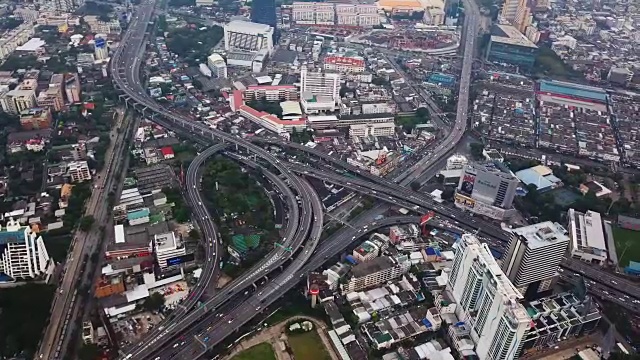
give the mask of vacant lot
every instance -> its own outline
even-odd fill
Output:
[[[268,343],[261,343],[241,352],[237,355],[232,358],[232,360],[276,360],[274,352],[270,344]]]
[[[316,331],[310,331],[302,334],[290,335],[288,339],[288,342],[294,354],[295,359],[314,360],[331,360],[331,358],[324,347],[322,340]]]
[[[613,227],[613,232],[617,255],[618,255],[619,266],[624,267],[628,265],[630,260],[640,262],[640,232],[628,230],[617,227]]]

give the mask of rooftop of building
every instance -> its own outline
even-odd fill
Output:
[[[387,269],[392,268],[395,264],[393,260],[386,256],[378,257],[366,262],[363,262],[355,266],[351,269],[352,275],[357,278],[362,277]]]
[[[264,34],[268,32],[273,31],[272,27],[268,25],[256,23],[248,21],[234,20],[225,25],[225,30],[243,33],[252,34]]]
[[[538,190],[546,189],[554,187],[562,183],[562,181],[554,175],[552,171],[549,167],[543,165],[539,165],[533,167],[521,170],[516,172],[516,176],[526,185],[536,185]]]
[[[560,224],[549,221],[543,222],[514,229],[512,229],[513,232],[527,240],[527,246],[531,249],[535,249],[551,245],[563,243],[569,244],[569,238],[567,235],[566,231]]]
[[[607,101],[607,96],[605,89],[585,85],[553,80],[541,80],[539,83],[539,91],[559,94],[599,101]]]
[[[532,48],[536,48],[538,47],[516,28],[510,25],[498,24],[493,27],[492,32],[491,38],[491,42],[496,42],[506,44]]]

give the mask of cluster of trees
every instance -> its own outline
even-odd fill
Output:
[[[171,7],[188,7],[195,6],[195,0],[169,0],[168,5]]]
[[[145,299],[142,305],[143,308],[147,311],[160,311],[164,305],[165,300],[163,295],[161,293],[155,292]]]
[[[167,40],[167,46],[169,50],[177,54],[189,64],[195,66],[204,61],[209,55],[211,50],[223,37],[223,28],[218,26],[206,27],[206,29],[200,30],[204,26],[201,24],[194,24],[193,27],[185,27],[175,29],[169,33]]]
[[[0,358],[12,358],[16,357],[29,359],[36,358],[35,353],[39,340],[39,336],[46,325],[55,290],[55,285],[27,284],[20,286],[3,289],[0,293],[0,337]]]
[[[84,209],[84,205],[86,201],[91,195],[91,185],[88,183],[81,183],[73,186],[70,198],[68,200],[68,205],[65,210],[65,214],[63,218],[63,222],[67,228],[72,228],[79,224],[80,219],[83,217]]]
[[[269,230],[274,228],[271,205],[262,187],[247,173],[242,172],[237,164],[218,155],[208,165],[202,182],[203,188],[207,190],[207,196],[221,213],[228,214],[235,214],[248,225],[251,225],[259,229]]]
[[[0,19],[0,30],[4,31],[9,30],[16,28],[24,22],[20,19],[12,17],[4,17]]]
[[[22,55],[14,53],[8,57],[2,65],[0,65],[0,70],[5,71],[15,71],[19,69],[41,69],[45,68],[55,73],[60,73],[73,71],[74,67],[69,64],[59,55],[52,55],[46,63],[38,61],[37,57],[33,55]],[[56,34],[56,39],[58,38]]]
[[[564,78],[571,78],[580,76],[569,66],[550,48],[546,46],[541,46],[538,51],[534,66],[534,72],[541,75],[546,76]]]
[[[259,100],[253,100],[249,101],[247,105],[255,109],[256,110],[266,112],[277,116],[282,118],[282,109],[278,102],[270,102],[263,98]]]
[[[422,124],[429,122],[430,118],[430,113],[428,109],[424,107],[421,107],[416,110],[415,116],[398,116],[396,119],[396,124],[401,126],[405,132],[411,132],[417,125]]]
[[[516,207],[530,216],[534,216],[538,217],[539,221],[562,221],[563,217],[567,210],[567,206],[557,203],[553,192],[540,193],[537,189],[537,185],[531,184],[527,186],[528,193],[523,197],[516,198]],[[579,190],[573,185],[568,190],[576,192],[577,200],[569,206],[575,209],[582,212],[589,210],[598,212],[602,214],[614,216],[620,214],[628,214],[633,212],[633,206],[624,196],[615,201],[608,197],[598,198],[594,192],[590,191],[583,195],[577,191]],[[558,171],[558,167],[553,167],[554,174],[564,182],[566,178],[568,184],[579,184],[583,182],[577,180],[583,175],[577,174],[575,175],[570,173],[563,179],[561,171]]]
[[[166,195],[167,199],[167,203],[173,204],[172,213],[175,220],[180,223],[184,223],[189,221],[190,215],[190,210],[186,205],[182,196],[179,190],[172,188],[163,188],[162,192]]]
[[[109,21],[108,15],[113,12],[114,8],[111,5],[103,3],[99,3],[89,0],[90,1],[85,1],[84,5],[79,12],[85,15],[93,15],[98,16],[107,17],[107,19],[102,19],[102,21]]]
[[[310,141],[313,141],[313,132],[309,130],[305,130],[300,132],[298,131],[294,128],[291,134],[291,141],[294,142],[304,144]]]

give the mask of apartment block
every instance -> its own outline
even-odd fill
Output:
[[[81,87],[78,74],[76,73],[69,73],[64,75],[64,88],[66,96],[67,102],[71,104],[77,103],[81,102]]]
[[[49,128],[52,122],[52,118],[51,111],[46,108],[33,108],[22,111],[20,114],[20,123],[23,130],[33,130]]]
[[[25,22],[16,28],[9,31],[4,34],[0,40],[0,59],[5,59],[14,52],[16,48],[22,45],[28,41],[35,33],[33,24],[29,22]]]
[[[253,100],[259,100],[264,99],[268,101],[293,101],[298,100],[298,89],[293,85],[258,85],[256,86],[249,86],[244,92],[244,99],[248,101]]]
[[[42,107],[46,107],[53,111],[57,112],[61,111],[64,107],[64,74],[54,74],[51,78],[47,89],[41,92],[38,96],[37,100],[38,106]]]
[[[411,265],[408,257],[403,255],[396,258],[392,258],[387,256],[377,257],[365,262],[358,264],[351,269],[351,277],[343,289],[344,292],[351,292],[358,291],[381,284],[385,282],[398,277],[407,272]]]
[[[337,4],[317,2],[294,2],[292,6],[292,19],[294,23],[301,25],[324,25],[329,26],[334,25],[352,27],[372,27],[380,24],[380,19],[377,6],[372,4]]]
[[[365,137],[372,136],[376,137],[381,136],[391,136],[395,135],[395,123],[380,123],[378,124],[365,124],[351,125],[349,128],[349,133],[350,137],[358,136],[361,137]]]
[[[91,174],[88,165],[87,161],[74,161],[67,164],[67,172],[70,178],[71,182],[81,182],[91,180]]]
[[[329,56],[324,59],[324,68],[325,70],[341,72],[348,73],[359,73],[364,72],[365,68],[365,61],[360,58],[345,57],[337,56]]]
[[[3,95],[0,99],[0,103],[4,112],[12,115],[16,115],[20,113],[25,110],[32,108],[36,106],[36,101],[35,90],[23,90],[19,88],[9,91]]]
[[[310,70],[304,65],[301,70],[301,92],[308,92],[314,95],[323,96],[333,99],[336,103],[340,98],[339,94],[341,79],[341,77],[339,73],[324,72],[316,69],[314,70]]]

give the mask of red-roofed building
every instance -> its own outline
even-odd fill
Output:
[[[258,111],[246,105],[241,105],[238,111],[241,115],[263,127],[268,130],[275,132],[279,134],[288,133],[292,132],[294,128],[298,131],[304,130],[307,128],[305,119],[293,120],[283,120],[274,115],[264,112]]]
[[[173,159],[175,156],[173,149],[169,146],[161,148],[161,152],[165,160],[166,159]]]
[[[347,57],[331,56],[324,59],[324,69],[327,70],[350,73],[357,73],[364,72],[365,68],[365,61],[362,59]]]

